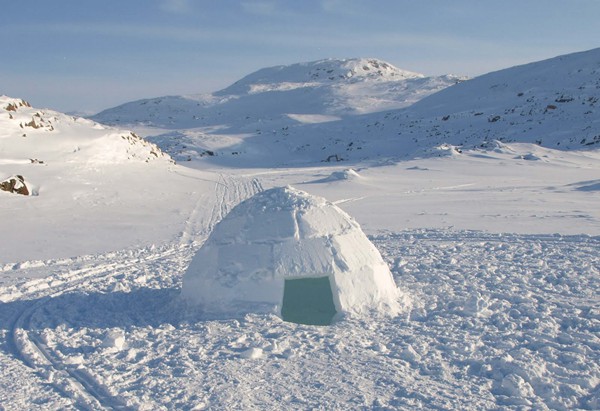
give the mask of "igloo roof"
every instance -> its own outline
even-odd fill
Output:
[[[211,235],[210,241],[218,244],[266,242],[282,242],[292,238],[297,240],[324,237],[341,234],[350,230],[360,228],[353,219],[340,209],[322,198],[313,196],[288,186],[266,190],[243,202],[236,207],[220,222]]]
[[[396,307],[398,292],[390,272],[377,250],[350,216],[336,206],[323,199],[290,187],[280,187],[261,192],[236,206],[222,221],[218,223],[204,245],[197,253],[185,274],[182,294],[190,302],[203,305],[205,309],[213,311],[227,310],[231,308],[255,310],[262,308],[277,311],[281,309],[284,281],[288,279],[329,277],[336,309],[345,312],[356,312],[368,307]]]

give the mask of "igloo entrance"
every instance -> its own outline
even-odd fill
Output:
[[[317,278],[308,278],[286,279],[284,285],[283,304],[282,302],[281,316],[284,321],[310,325],[330,325],[334,316],[337,312],[334,303],[329,277],[319,277]]]

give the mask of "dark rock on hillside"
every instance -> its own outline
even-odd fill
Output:
[[[4,181],[0,182],[0,190],[6,191],[10,193],[14,193],[24,195],[30,195],[30,192],[26,184],[23,176],[19,175],[15,175],[10,177]]]

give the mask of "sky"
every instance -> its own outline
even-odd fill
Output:
[[[454,74],[472,77],[504,68],[573,52],[600,47],[600,0],[267,0],[124,0],[120,1],[78,0],[3,1],[0,16],[0,94],[27,99],[32,105],[65,112],[94,113],[129,101],[160,96],[215,92],[261,68],[329,58],[371,57],[384,60],[400,68],[429,75]]]

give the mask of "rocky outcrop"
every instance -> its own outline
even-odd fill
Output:
[[[13,101],[8,103],[4,108],[7,111],[14,111],[16,112],[19,107],[31,107],[31,106],[27,101],[23,100],[14,99]]]
[[[31,195],[30,191],[26,185],[24,177],[20,175],[14,175],[5,180],[0,183],[0,190],[6,191],[10,193],[14,193],[24,195]]]

